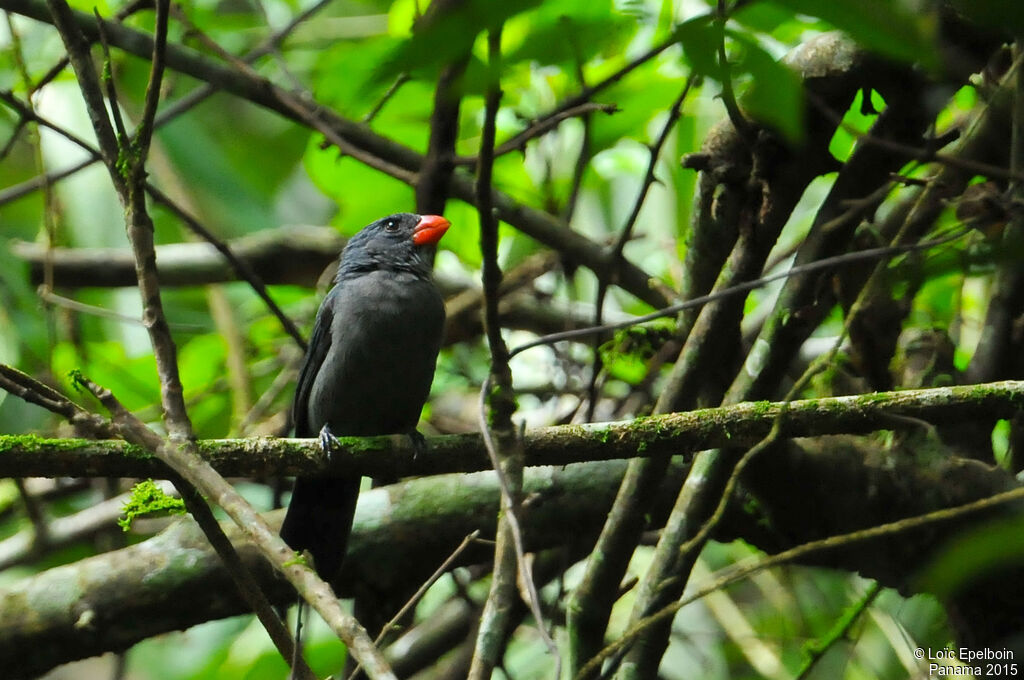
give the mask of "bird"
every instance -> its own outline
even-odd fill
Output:
[[[292,410],[295,437],[319,437],[322,449],[330,456],[335,436],[409,435],[419,451],[424,441],[416,428],[433,379],[445,322],[444,300],[432,277],[433,249],[451,224],[442,216],[399,213],[379,219],[352,236],[343,248],[334,284],[319,307],[312,335],[300,370]],[[328,582],[336,575],[344,559],[360,484],[358,475],[322,478],[297,477],[280,536],[295,552],[307,551],[317,574]]]

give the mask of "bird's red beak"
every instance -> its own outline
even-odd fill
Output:
[[[450,226],[450,222],[443,217],[436,215],[423,215],[413,231],[413,241],[417,246],[430,245],[436,244],[442,237]]]

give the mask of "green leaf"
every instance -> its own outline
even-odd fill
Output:
[[[222,235],[237,234],[278,226],[273,204],[282,185],[292,177],[301,157],[297,152],[310,132],[287,124],[253,107],[241,107],[230,99],[212,111],[199,107],[199,113],[184,117],[158,130],[156,135],[164,152],[178,175],[189,178],[190,198],[196,205],[191,210]],[[247,134],[247,144],[238,143],[238,129],[259,129]],[[253,162],[254,148],[261,151],[260,162]]]
[[[469,54],[478,35],[483,31],[501,24],[510,18],[539,4],[541,0],[511,0],[501,3],[494,3],[483,0],[471,0],[463,3],[454,3],[442,10],[443,16],[431,21],[424,21],[410,37],[395,48],[375,70],[374,77],[378,82],[386,82],[402,73],[408,73],[416,77],[427,77],[437,72],[440,68]]]
[[[445,212],[452,225],[438,245],[440,250],[453,252],[462,264],[475,268],[481,265],[479,234],[479,216],[474,206],[459,201],[448,201]]]
[[[599,56],[621,56],[631,31],[637,24],[635,17],[620,13],[609,0],[588,2],[584,0],[563,0],[543,3],[535,10],[512,17],[503,29],[503,61],[507,64],[530,61],[546,65],[560,65],[572,71],[578,63],[585,63]]]
[[[694,71],[699,74],[720,80],[720,67],[718,61],[718,48],[722,38],[721,29],[713,21],[709,15],[703,15],[680,24],[674,32],[682,47],[687,60]]]
[[[343,115],[359,118],[366,115],[392,84],[393,80],[374,77],[375,66],[380,63],[402,43],[400,39],[388,36],[382,36],[371,40],[353,40],[336,42],[318,52],[311,76],[317,101],[336,110]]]
[[[316,186],[338,204],[339,212],[333,221],[342,227],[343,234],[351,235],[366,225],[381,217],[394,212],[411,211],[415,205],[414,192],[412,188],[400,181],[347,157],[339,158],[337,149],[331,148],[323,150],[311,139],[305,158],[306,169]]]
[[[1018,566],[1024,562],[1024,544],[1020,540],[1024,527],[1024,518],[1012,517],[994,520],[956,537],[922,571],[917,579],[918,589],[932,593],[941,599],[952,597],[975,581],[1007,567]]]
[[[625,138],[647,144],[654,141],[653,136],[658,133],[649,127],[649,122],[660,114],[667,112],[683,86],[683,80],[660,74],[656,62],[637,69],[644,76],[642,81],[627,80],[615,86],[597,99],[604,103],[613,103],[620,107],[614,114],[596,114],[591,119],[591,149],[593,153],[612,148]]]
[[[123,343],[116,340],[104,341],[91,341],[84,343],[81,354],[71,342],[61,342],[54,346],[51,365],[57,375],[71,375],[73,371],[83,375],[102,387],[109,388],[130,411],[159,402],[160,397],[155,360],[151,353],[135,357],[128,357]]]
[[[205,387],[225,374],[226,350],[226,341],[218,332],[194,336],[181,346],[178,361],[180,377],[183,386],[186,391],[200,387]]]
[[[909,62],[918,62],[930,67],[936,64],[936,56],[932,38],[934,31],[934,23],[930,15],[912,12],[902,1],[893,0],[772,0],[776,3],[797,13],[817,17],[826,21],[846,33],[859,44],[878,53]]]
[[[860,89],[843,118],[843,125],[837,127],[829,146],[829,151],[836,159],[845,162],[852,153],[859,139],[869,133],[871,127],[877,118],[877,113],[865,113],[863,104],[865,92]],[[877,112],[884,111],[885,103],[882,97],[874,90],[869,91],[871,107]]]
[[[802,82],[797,74],[784,64],[776,60],[764,49],[746,36],[730,31],[730,35],[742,48],[742,58],[735,64],[734,75],[744,73],[750,75],[750,84],[739,100],[744,111],[759,121],[777,129],[792,142],[799,143],[804,136],[803,101]]]
[[[768,2],[755,2],[746,4],[730,15],[730,19],[756,32],[775,35],[781,29],[788,29],[791,25],[806,26],[792,11],[787,8]]]

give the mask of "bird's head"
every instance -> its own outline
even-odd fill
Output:
[[[441,216],[398,213],[378,220],[365,227],[350,239],[343,250],[338,274],[339,278],[356,275],[362,272],[385,269],[408,271],[429,277],[431,262],[429,251],[440,239],[450,226],[450,222]]]

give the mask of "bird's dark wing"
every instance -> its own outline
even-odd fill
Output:
[[[303,363],[299,373],[292,412],[296,438],[316,437],[319,431],[313,431],[309,422],[308,405],[313,385],[331,345],[331,328],[334,315],[333,306],[336,289],[332,289],[328,294],[318,310],[313,331]]]
[[[334,478],[318,479],[301,477],[296,479],[290,504],[280,532],[281,537],[296,551],[307,550],[312,553],[317,571],[323,578],[328,579],[339,569],[344,556],[359,488],[360,478]],[[293,408],[293,417],[296,437],[316,438],[322,423],[309,422],[309,399],[315,382],[333,342],[331,329],[338,286],[329,292],[318,311],[305,359],[299,374]]]

